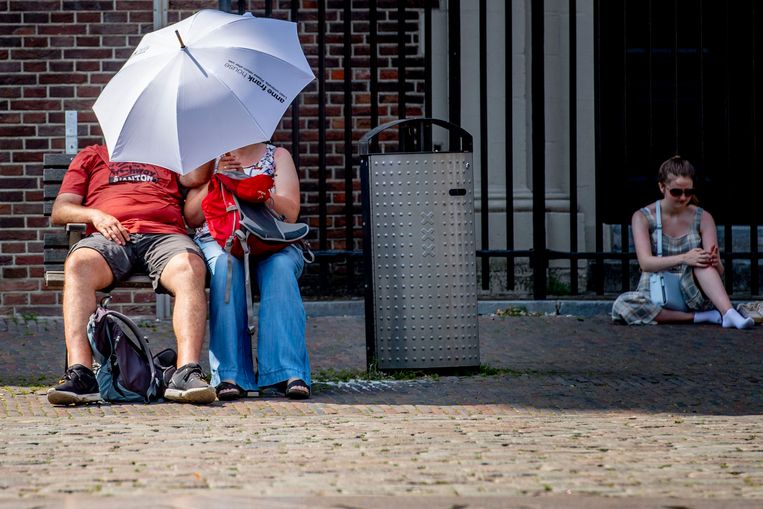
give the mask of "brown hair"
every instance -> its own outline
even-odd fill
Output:
[[[695,175],[695,170],[692,164],[687,160],[678,155],[675,155],[670,158],[661,164],[658,175],[658,182],[661,184],[666,185],[671,178],[682,177],[690,178],[693,182]],[[696,205],[700,202],[694,194],[689,202]]]

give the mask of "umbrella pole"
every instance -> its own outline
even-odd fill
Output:
[[[175,33],[180,43],[181,47],[181,49],[184,49],[186,47],[178,31],[179,30],[175,30]]]

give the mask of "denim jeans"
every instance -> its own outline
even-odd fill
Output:
[[[195,240],[204,254],[211,277],[210,288],[210,337],[209,358],[212,377],[211,384],[215,386],[222,381],[232,381],[246,390],[254,390],[281,382],[293,377],[299,378],[311,385],[310,367],[305,338],[306,319],[298,282],[304,266],[304,261],[300,249],[291,246],[255,262],[252,271],[259,289],[260,301],[257,325],[257,376],[253,367],[251,338],[247,329],[247,311],[243,261],[231,256],[232,272],[229,303],[225,303],[225,296],[229,257],[216,241],[207,236]]]

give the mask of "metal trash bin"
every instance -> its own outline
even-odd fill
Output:
[[[394,121],[375,128],[361,138],[360,145],[364,235],[366,339],[368,367],[380,370],[464,368],[480,366],[478,334],[472,136],[460,127],[439,119],[415,118]],[[432,152],[431,131],[433,125],[447,129],[450,141],[447,152]],[[397,151],[379,153],[379,137],[387,139],[396,129],[399,133]]]

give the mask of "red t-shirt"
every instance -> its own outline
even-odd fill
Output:
[[[110,162],[106,147],[102,145],[92,145],[82,150],[72,161],[65,175],[59,192],[76,194],[84,197],[83,205],[101,210],[116,217],[130,233],[186,233],[186,228],[181,209],[182,198],[179,188],[178,175],[164,168],[149,164],[128,162]],[[95,231],[92,225],[88,225],[87,234]]]

